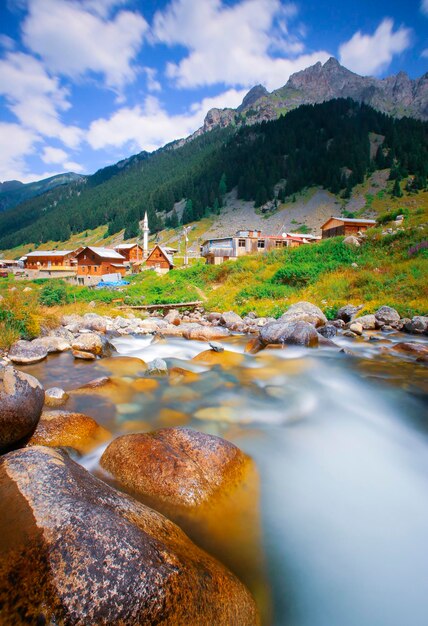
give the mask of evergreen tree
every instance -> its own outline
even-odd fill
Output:
[[[392,192],[392,196],[395,197],[401,198],[403,195],[400,184],[398,178],[396,178]]]

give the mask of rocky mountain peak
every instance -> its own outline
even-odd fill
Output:
[[[237,109],[238,112],[248,109],[254,104],[261,98],[269,95],[269,93],[263,85],[259,84],[251,89],[246,95],[243,100],[241,104]]]

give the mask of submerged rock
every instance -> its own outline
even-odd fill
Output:
[[[304,301],[293,304],[279,319],[280,322],[306,322],[311,324],[316,327],[325,325],[327,323],[327,319],[319,307],[308,302]]]
[[[319,336],[314,326],[310,323],[304,321],[292,322],[282,321],[282,317],[278,322],[272,322],[261,328],[259,338],[263,345],[274,344],[279,344],[300,345],[310,347],[316,347],[319,342]]]
[[[62,406],[68,400],[69,396],[62,388],[56,387],[45,390],[45,404],[50,407],[55,407]]]
[[[38,445],[43,445],[51,447],[63,447],[72,448],[82,454],[84,454],[98,445],[106,441],[111,437],[111,433],[100,425],[92,418],[83,414],[60,410],[43,411],[35,430],[27,445],[31,446]]]
[[[223,439],[187,428],[166,428],[150,433],[126,435],[115,440],[108,446],[101,459],[101,466],[111,473],[123,488],[146,504],[156,509],[180,525],[196,543],[217,557],[244,580],[266,609],[266,590],[264,586],[263,565],[260,542],[259,497],[259,477],[253,461],[233,444]]]
[[[401,342],[396,344],[392,348],[392,350],[403,353],[410,356],[415,357],[419,361],[428,362],[428,346],[420,343],[414,342]]]
[[[0,494],[3,510],[0,522],[0,603],[2,607],[2,619],[5,624],[84,624],[137,626],[142,624],[228,626],[232,624],[255,625],[259,622],[254,602],[244,585],[222,565],[195,546],[177,526],[156,512],[120,493],[95,478],[60,451],[40,446],[8,453],[0,459]]]
[[[32,433],[36,426],[42,411],[44,400],[44,392],[43,388],[37,379],[27,374],[16,370],[8,365],[4,370],[2,380],[0,380],[0,450],[11,446]]]

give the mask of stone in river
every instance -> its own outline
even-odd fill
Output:
[[[221,339],[229,336],[230,332],[227,328],[218,326],[214,327],[210,326],[199,326],[199,325],[184,332],[183,335],[186,339],[196,340],[209,341],[217,339]]]
[[[101,482],[72,460],[64,452],[41,446],[35,446],[6,454],[0,460],[0,496],[2,504],[2,515],[0,519],[0,597],[2,624],[122,625],[134,626],[146,624],[224,626],[239,624],[251,626],[260,624],[253,599],[242,583],[220,563],[194,545],[176,525],[158,513]]]
[[[210,348],[215,352],[222,352],[224,351],[224,347],[218,342],[213,341],[209,343]]]
[[[306,322],[311,324],[316,327],[325,325],[327,323],[327,319],[321,309],[315,305],[306,301],[302,301],[292,305],[279,319],[282,322]]]
[[[322,335],[323,337],[327,339],[331,339],[337,335],[337,329],[335,325],[331,324],[327,324],[317,329],[318,333]]]
[[[416,357],[416,360],[423,362],[428,362],[428,346],[417,342],[401,342],[396,344],[392,348],[392,350]]]
[[[362,325],[364,331],[365,330],[374,330],[378,327],[382,325],[382,323],[378,323],[374,314],[368,314],[363,316],[355,318],[354,321]]]
[[[346,323],[352,321],[357,314],[363,307],[362,305],[355,306],[351,304],[347,304],[339,309],[337,313],[337,319],[342,321]]]
[[[71,345],[69,341],[63,337],[59,336],[45,336],[33,340],[31,343],[32,346],[40,346],[46,349],[48,353],[64,352],[71,349]]]
[[[103,343],[99,335],[92,333],[86,333],[81,335],[73,341],[72,345],[72,349],[75,351],[91,353],[95,355],[101,355],[103,351]]]
[[[61,406],[66,403],[69,396],[62,388],[56,387],[46,389],[45,394],[45,404],[50,407],[56,407]]]
[[[108,446],[100,461],[102,467],[112,474],[121,487],[145,503],[159,511],[180,525],[196,543],[218,558],[229,567],[242,579],[265,606],[266,590],[262,573],[263,561],[260,544],[259,497],[259,477],[254,462],[233,444],[223,439],[187,428],[167,428],[149,433],[132,434],[119,437]]]
[[[9,352],[8,357],[13,363],[20,364],[30,364],[39,362],[47,357],[48,351],[43,345],[34,345],[31,341],[19,340],[13,344]]]
[[[33,432],[41,414],[44,401],[44,389],[36,378],[7,366],[4,370],[2,380],[0,380],[0,450],[12,446]]]
[[[319,340],[319,336],[314,326],[310,323],[304,321],[292,322],[283,321],[282,317],[279,321],[270,323],[261,328],[259,338],[263,345],[274,344],[279,344],[300,345],[310,347],[314,347],[318,346]]]
[[[52,447],[61,447],[72,448],[82,454],[86,453],[97,446],[106,441],[111,437],[111,433],[100,425],[92,418],[83,414],[60,410],[52,410],[50,411],[43,411],[36,429],[27,444],[28,446],[41,445]]]
[[[168,368],[167,364],[164,360],[160,358],[156,358],[147,365],[147,369],[146,374],[153,376],[164,376],[168,375]]]
[[[77,350],[73,349],[72,353],[74,357],[74,358],[84,360],[94,360],[96,359],[96,355],[94,353],[85,351]]]
[[[410,320],[405,323],[405,330],[410,333],[417,334],[428,334],[428,316],[415,316]]]
[[[244,355],[240,353],[230,351],[216,352],[212,350],[206,350],[193,357],[192,362],[210,365],[219,365],[225,369],[229,369],[240,365],[244,359]]]
[[[394,308],[387,306],[382,306],[376,311],[375,316],[376,320],[381,323],[387,325],[391,325],[393,326],[400,322],[400,316],[398,312]]]

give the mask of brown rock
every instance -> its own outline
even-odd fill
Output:
[[[103,351],[103,343],[101,339],[98,334],[92,333],[83,333],[77,338],[73,341],[72,346],[73,351],[77,351],[87,353],[91,353],[95,355],[101,355]]]
[[[66,403],[69,396],[64,390],[58,387],[53,387],[45,391],[45,405],[52,407],[56,407],[61,406]]]
[[[224,369],[231,369],[243,363],[244,355],[240,353],[228,351],[218,352],[212,350],[208,350],[200,353],[193,358],[192,361],[198,363],[212,366],[215,365],[220,365]]]
[[[198,326],[184,332],[183,335],[186,339],[208,341],[215,339],[221,339],[230,335],[230,331],[226,327]]]
[[[157,513],[99,481],[60,451],[40,446],[8,453],[0,461],[0,494],[3,510],[0,522],[0,598],[3,624],[44,623],[71,625],[85,624],[138,626],[143,624],[221,626],[239,624],[251,626],[259,623],[254,603],[246,588],[223,566],[194,545],[176,525]]]
[[[260,605],[266,610],[266,589],[264,585],[263,560],[260,545],[259,496],[259,480],[257,470],[252,460],[231,443],[223,439],[186,428],[166,428],[151,433],[127,435],[114,440],[105,451],[100,462],[102,467],[112,474],[122,487],[146,504],[156,509],[180,525],[196,543],[221,560],[244,581],[258,598]]]
[[[41,416],[35,431],[28,442],[28,446],[41,445],[52,447],[67,447],[72,448],[83,454],[111,438],[111,433],[100,425],[92,418],[83,414],[59,410],[52,411],[44,411]]]
[[[74,357],[74,358],[84,360],[94,360],[96,359],[96,355],[94,353],[78,350],[73,349],[72,353]]]
[[[395,351],[399,352],[415,357],[419,361],[424,362],[428,362],[428,348],[426,345],[416,342],[401,342],[394,345],[392,349]]]
[[[31,434],[38,422],[44,402],[44,390],[36,378],[7,366],[4,371],[3,378],[0,382],[0,450],[15,444],[25,437]]]

